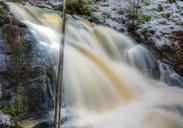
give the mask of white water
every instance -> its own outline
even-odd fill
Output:
[[[64,50],[64,76],[63,97],[67,107],[74,113],[73,116],[74,119],[63,124],[63,127],[76,128],[183,128],[183,117],[177,108],[183,107],[183,90],[178,87],[171,87],[165,84],[163,80],[165,75],[162,68],[156,68],[156,59],[144,46],[137,44],[129,37],[113,30],[102,26],[93,25],[87,21],[77,17],[74,18],[68,15],[67,17],[66,32],[66,44]],[[10,4],[10,8],[17,19],[26,24],[39,42],[47,46],[49,51],[51,50],[53,54],[53,59],[58,60],[58,53],[61,35],[61,31],[62,21],[59,15],[46,11],[31,7],[24,7],[13,4]],[[155,72],[159,72],[159,81],[153,80]]]

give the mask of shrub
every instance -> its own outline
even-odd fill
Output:
[[[181,26],[183,26],[183,22],[177,22],[176,25]]]
[[[123,15],[125,14],[125,11],[121,8],[117,10],[117,13]]]
[[[146,15],[142,15],[142,18],[147,22],[148,22],[153,18],[150,16]]]
[[[176,3],[176,0],[166,0],[170,3]]]
[[[165,18],[170,18],[171,17],[171,13],[167,12],[169,13],[164,13],[160,15]]]
[[[164,9],[164,8],[163,4],[158,4],[158,11],[163,11]]]

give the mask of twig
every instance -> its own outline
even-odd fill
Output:
[[[61,122],[60,124],[61,120],[61,89],[62,85],[63,73],[63,69],[64,53],[65,38],[65,34],[66,18],[66,0],[64,0],[63,7],[63,11],[62,15],[63,13],[62,19],[63,17],[62,35],[61,44],[59,54],[59,62],[57,78],[56,92],[55,111],[55,125],[54,123],[55,128],[60,128],[61,126]]]

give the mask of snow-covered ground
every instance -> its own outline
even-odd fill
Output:
[[[149,40],[154,43],[158,46],[168,45],[172,45],[172,43],[177,44],[177,41],[172,41],[170,37],[169,39],[171,33],[177,31],[183,31],[183,2],[179,0],[175,3],[168,3],[167,0],[141,0],[140,6],[138,12],[138,19],[134,22],[137,22],[138,26],[139,26],[137,30],[138,35],[140,35],[143,40]],[[124,0],[118,1],[112,0],[114,1],[98,2],[98,3],[94,5],[95,11],[91,17],[91,20],[95,22],[103,24],[114,28],[122,32],[127,32],[127,27],[130,22],[129,16],[132,11],[133,5],[133,1],[131,0]]]

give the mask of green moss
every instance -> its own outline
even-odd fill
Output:
[[[129,19],[137,19],[138,17],[139,16],[133,13],[128,13],[127,16]]]
[[[87,6],[84,6],[80,8],[79,7],[80,14],[88,16],[91,16],[92,12],[93,14],[94,9],[92,7],[85,5]]]
[[[147,22],[151,21],[152,17],[147,15],[142,15],[142,18]]]
[[[91,7],[89,7],[87,6],[93,2],[93,0],[69,0],[67,3],[67,11],[71,14],[75,14],[80,13],[87,14],[87,15],[91,13]],[[62,10],[62,7],[61,8]]]
[[[176,25],[181,26],[183,26],[183,22],[177,22]]]
[[[128,23],[127,26],[128,31],[133,33],[137,31],[136,30],[140,28],[140,25],[136,22],[132,23]]]
[[[10,104],[11,105],[6,105],[2,107],[2,109],[3,113],[9,115],[13,117],[15,117],[17,113],[16,108],[15,106]]]
[[[1,107],[1,109],[3,112],[5,114],[10,116],[11,123],[13,124],[12,128],[19,128],[17,125],[17,121],[16,117],[18,114],[16,106],[11,104],[7,104],[9,105],[5,105]]]
[[[117,10],[117,14],[119,14],[124,15],[125,13],[124,9],[121,8]]]
[[[168,13],[164,13],[160,15],[165,18],[170,18],[171,17],[171,13],[169,11]]]
[[[158,11],[163,11],[164,9],[164,8],[163,4],[158,4]]]
[[[170,3],[176,3],[176,0],[166,0]]]

